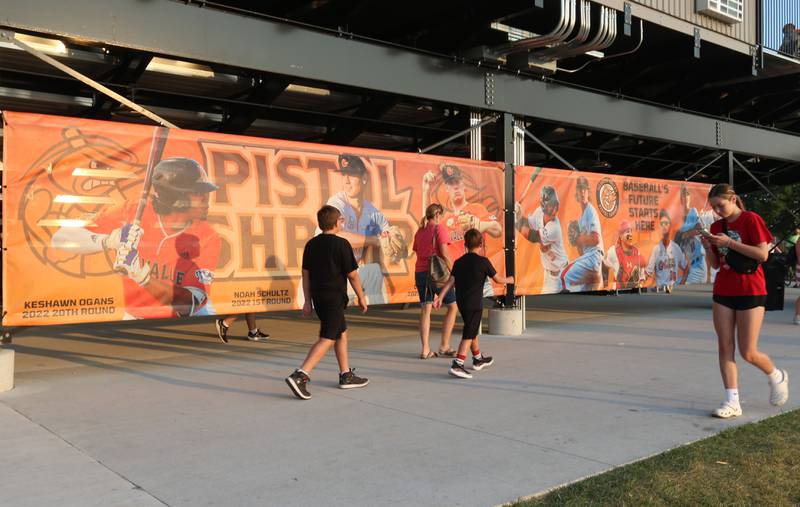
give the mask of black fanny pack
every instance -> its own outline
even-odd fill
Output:
[[[735,251],[728,247],[725,256],[726,263],[735,271],[742,274],[751,274],[755,272],[760,264],[757,260]],[[727,224],[723,218],[722,228],[723,226],[723,232],[730,237],[728,230]]]

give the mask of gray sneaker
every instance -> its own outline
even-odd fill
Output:
[[[339,388],[344,389],[348,389],[364,387],[369,383],[368,379],[359,377],[354,374],[354,369],[351,368],[348,372],[341,373],[339,377]]]
[[[465,379],[469,379],[473,378],[473,375],[465,369],[464,365],[457,363],[454,359],[448,372],[452,376]]]
[[[775,406],[783,406],[788,400],[789,393],[788,392],[788,374],[786,370],[781,370],[783,377],[780,383],[775,384],[769,383],[770,387],[770,403]]]
[[[304,373],[296,369],[290,376],[285,379],[286,383],[287,383],[296,397],[305,400],[311,399],[311,395],[305,386],[311,379]]]
[[[218,337],[222,343],[228,343],[227,334],[229,327],[224,323],[224,319],[218,317],[215,321],[215,325]]]

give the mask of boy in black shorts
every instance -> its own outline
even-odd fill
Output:
[[[310,381],[308,375],[333,345],[340,370],[339,387],[343,389],[365,387],[369,379],[357,377],[349,366],[348,357],[346,323],[344,313],[348,300],[346,285],[349,281],[357,297],[358,305],[363,314],[367,311],[367,305],[357,271],[358,266],[350,243],[337,235],[341,228],[344,219],[334,206],[325,205],[317,213],[318,224],[323,233],[308,241],[304,250],[302,265],[302,281],[305,300],[303,315],[310,316],[313,307],[321,322],[319,338],[309,351],[302,366],[285,379],[295,396],[305,400],[312,398],[305,385]]]
[[[467,350],[471,350],[473,358],[472,369],[478,371],[493,364],[493,357],[481,355],[477,336],[480,325],[482,313],[482,299],[484,283],[487,277],[500,284],[507,284],[514,283],[514,276],[504,277],[498,275],[488,258],[482,256],[477,253],[483,242],[483,237],[477,229],[469,229],[464,236],[464,240],[468,253],[456,260],[453,266],[450,277],[433,302],[434,308],[440,308],[442,301],[442,296],[454,286],[456,290],[456,302],[463,321],[462,338],[456,356],[449,370],[449,374],[456,377],[468,379],[473,375],[464,368]]]

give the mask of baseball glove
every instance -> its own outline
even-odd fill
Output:
[[[580,234],[580,227],[577,221],[574,220],[569,222],[568,227],[568,235],[567,233],[569,243],[573,246],[577,246],[578,238]]]
[[[391,260],[392,263],[396,263],[408,256],[408,244],[399,228],[395,226],[391,226],[385,231],[381,235],[379,239],[382,253],[385,260]]]
[[[626,284],[630,287],[634,287],[638,286],[642,278],[639,266],[635,266],[632,270],[629,278]]]
[[[461,211],[457,217],[457,222],[462,231],[466,231],[473,228],[477,229],[480,221],[477,217],[469,213]]]

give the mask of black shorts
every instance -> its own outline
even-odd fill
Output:
[[[313,296],[312,299],[315,311],[320,320],[320,326],[319,337],[335,340],[341,338],[342,333],[347,330],[347,325],[345,319],[344,311],[348,303],[348,296],[338,293],[332,294],[325,294],[317,296]]]
[[[465,309],[459,308],[463,321],[462,340],[473,339],[477,337],[479,333],[482,314],[482,309]]]
[[[758,307],[765,307],[767,295],[751,296],[729,296],[713,295],[713,301],[730,309],[740,311],[749,310]]]

